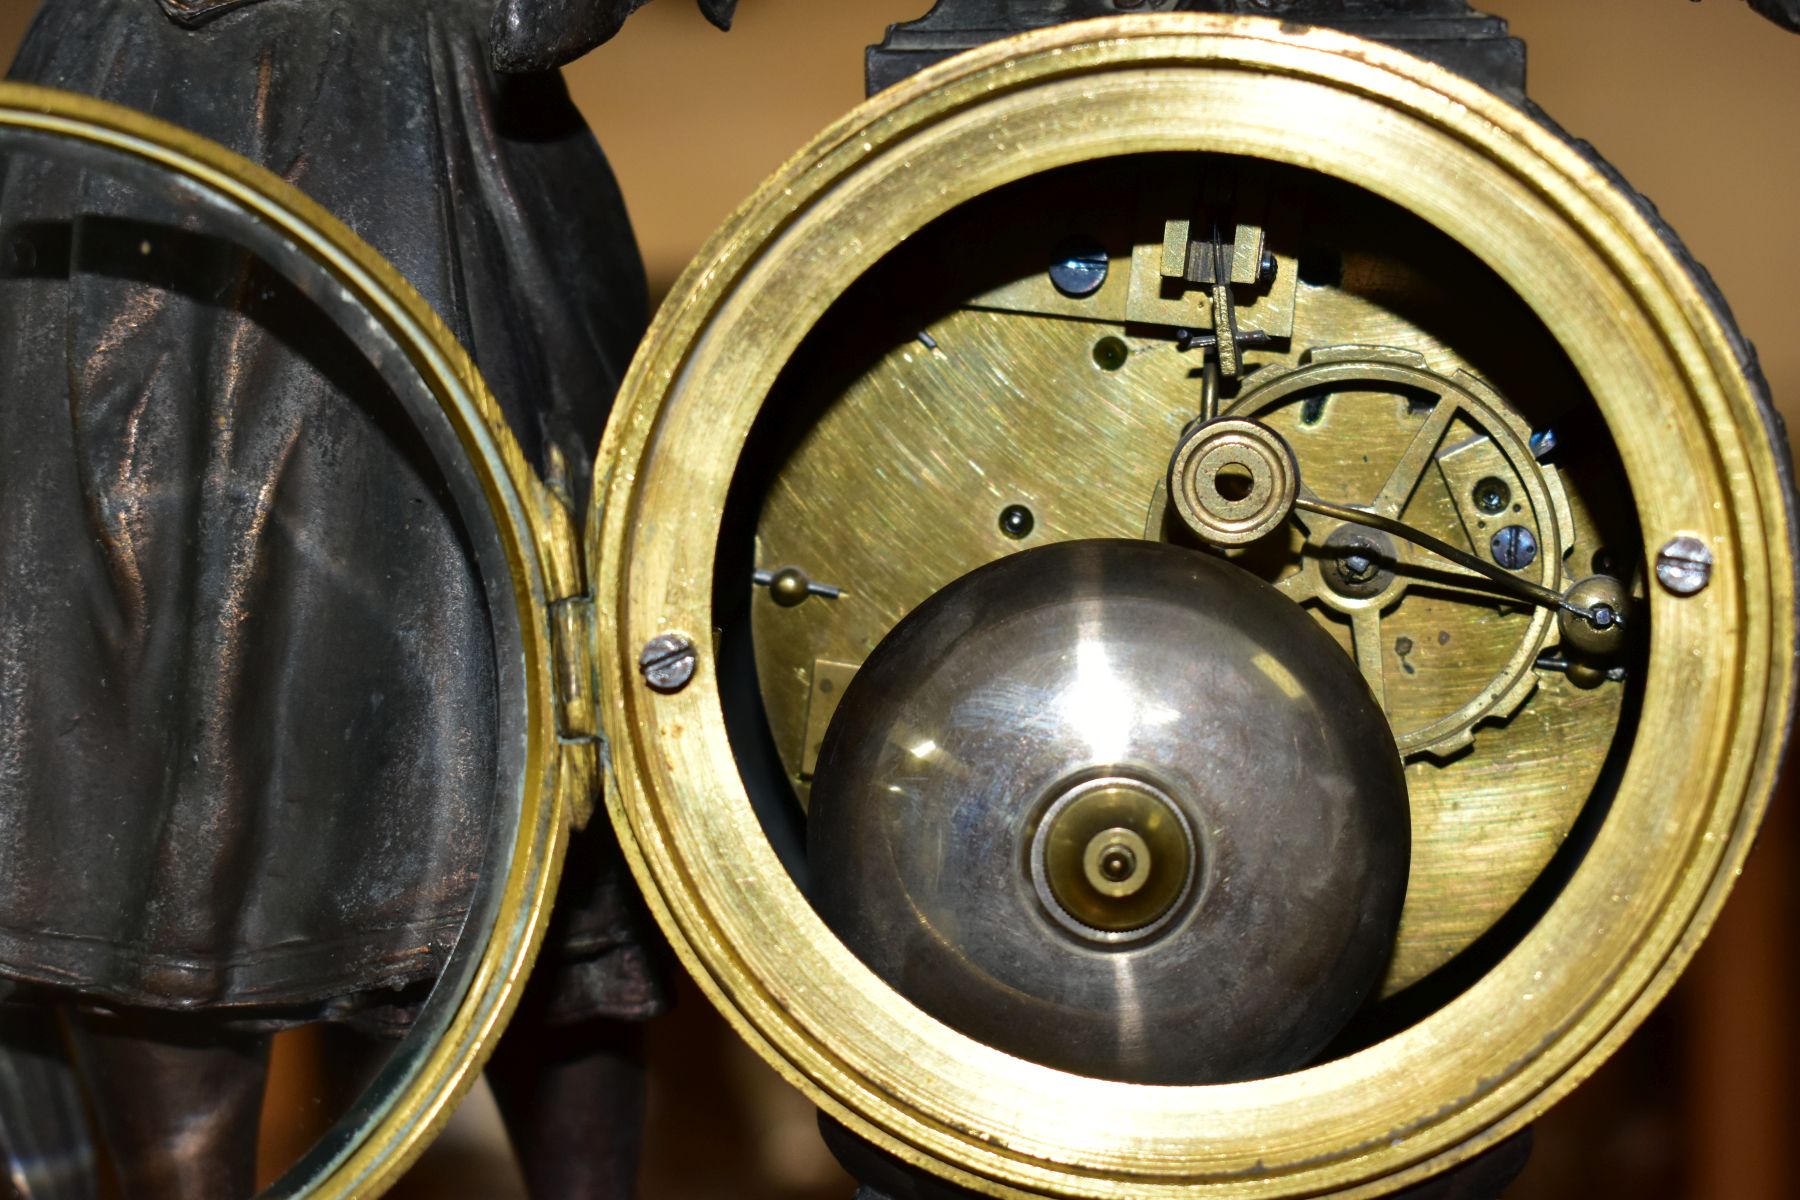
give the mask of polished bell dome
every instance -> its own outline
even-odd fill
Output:
[[[1307,614],[1263,582],[1214,555],[1152,542],[1078,541],[1020,552],[961,577],[914,610],[879,644],[848,688],[826,735],[813,785],[808,832],[816,908],[849,948],[899,992],[944,1023],[1018,1057],[1101,1078],[1172,1084],[1226,1082],[1286,1072],[1313,1060],[1369,995],[1390,956],[1409,871],[1409,818],[1402,766],[1384,716],[1349,657]]]

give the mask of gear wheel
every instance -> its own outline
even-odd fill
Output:
[[[1557,470],[1535,459],[1530,425],[1489,386],[1465,370],[1448,376],[1431,371],[1423,353],[1389,347],[1347,346],[1312,350],[1300,367],[1260,375],[1221,416],[1267,419],[1298,412],[1289,426],[1304,481],[1320,497],[1424,528],[1546,588],[1561,592],[1574,526]],[[1309,513],[1298,513],[1304,536],[1251,552],[1245,559],[1293,600],[1315,609],[1323,623],[1349,626],[1350,649],[1376,698],[1387,712],[1403,756],[1446,758],[1471,745],[1477,726],[1511,717],[1537,688],[1536,660],[1557,633],[1555,614],[1539,607],[1496,621],[1494,607],[1514,608],[1462,567],[1371,529]],[[1430,638],[1389,635],[1402,604],[1432,607]],[[1380,452],[1398,443],[1397,460]]]

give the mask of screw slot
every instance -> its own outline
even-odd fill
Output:
[[[1705,543],[1696,537],[1684,535],[1669,540],[1659,553],[1655,567],[1658,580],[1667,590],[1676,595],[1685,596],[1696,594],[1709,584],[1714,558]]]
[[[664,633],[649,640],[640,654],[639,665],[647,684],[656,691],[667,693],[678,692],[692,680],[697,664],[697,655],[693,641],[682,634]]]
[[[1537,558],[1538,544],[1535,535],[1528,529],[1519,525],[1509,525],[1494,534],[1489,547],[1495,562],[1505,569],[1516,571],[1529,567]]]
[[[1069,242],[1060,247],[1048,271],[1049,277],[1056,290],[1065,296],[1076,299],[1085,299],[1099,290],[1105,282],[1109,272],[1110,262],[1105,249],[1090,239],[1078,239]]]

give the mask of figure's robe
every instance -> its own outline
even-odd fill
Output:
[[[275,1022],[343,1014],[435,976],[460,930],[484,850],[495,789],[495,652],[478,581],[440,478],[393,397],[321,314],[266,269],[123,184],[22,154],[0,164],[0,978],[87,1002],[205,1010]],[[644,277],[615,180],[555,73],[496,76],[488,56],[493,0],[259,0],[178,24],[156,0],[48,0],[29,31],[11,77],[97,95],[182,125],[260,162],[319,201],[395,264],[471,351],[533,464],[560,448],[584,512],[589,468],[607,408],[645,321]],[[546,966],[563,966],[557,1012],[640,1016],[660,1004],[619,853],[602,821],[576,846]]]

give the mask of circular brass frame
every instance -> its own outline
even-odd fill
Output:
[[[416,1056],[397,1055],[340,1126],[260,1195],[325,1199],[375,1196],[391,1185],[437,1133],[474,1081],[509,1018],[543,933],[571,823],[553,725],[554,693],[547,593],[542,563],[551,533],[542,515],[546,497],[471,360],[426,302],[387,261],[329,213],[277,176],[203,137],[120,106],[47,88],[0,82],[0,135],[8,147],[36,148],[136,182],[225,218],[234,233],[329,313],[399,392],[423,388],[449,425],[493,517],[520,645],[497,644],[504,679],[516,680],[526,708],[519,721],[525,744],[502,758],[524,763],[522,779],[501,781],[518,813],[518,826],[500,847],[504,873],[487,912],[473,911],[457,950],[459,996],[433,997],[419,1018],[433,1038]]]
[[[1373,1196],[1441,1170],[1517,1131],[1592,1071],[1666,992],[1719,911],[1767,803],[1790,716],[1795,621],[1788,489],[1759,394],[1744,372],[1732,331],[1642,209],[1592,162],[1527,113],[1439,67],[1348,36],[1256,19],[1181,15],[1089,22],[1035,33],[966,54],[879,95],[831,128],[772,178],[711,241],[657,317],[605,439],[589,545],[597,572],[602,710],[620,786],[609,794],[610,815],[659,920],[693,976],[751,1045],[836,1120],[891,1152],[986,1195],[1119,1198]],[[633,648],[671,628],[708,645],[720,518],[743,444],[784,362],[848,284],[936,215],[999,185],[1072,162],[1184,149],[1252,156],[1318,170],[1391,198],[1470,248],[1529,304],[1571,357],[1617,441],[1648,546],[1688,533],[1709,545],[1719,566],[1701,594],[1652,594],[1641,733],[1604,822],[1560,894],[1515,949],[1457,1000],[1372,1048],[1288,1076],[1216,1087],[1143,1087],[1076,1076],[1017,1060],[950,1030],[903,1001],[832,936],[790,879],[762,832],[730,750],[711,653],[681,694],[654,695],[634,676]]]

